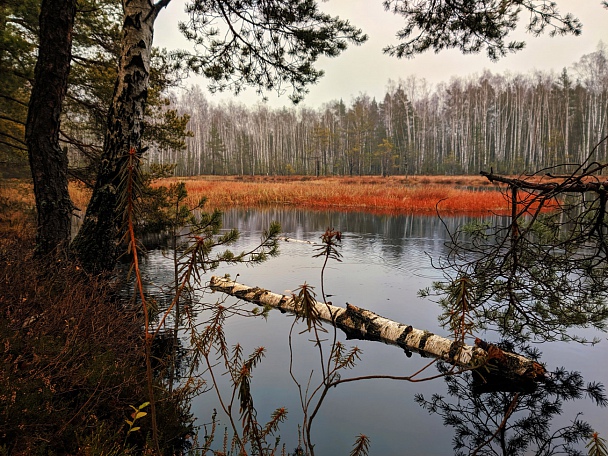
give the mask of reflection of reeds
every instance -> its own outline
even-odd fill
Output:
[[[192,201],[197,201],[203,196],[207,196],[209,206],[223,209],[231,207],[255,207],[280,205],[322,210],[360,211],[385,214],[414,213],[424,213],[433,212],[438,208],[441,213],[451,213],[462,212],[478,214],[489,211],[504,212],[508,210],[508,203],[496,187],[488,185],[488,181],[476,176],[443,176],[411,177],[407,179],[403,177],[384,178],[369,176],[371,177],[341,178],[280,177],[250,178],[227,177],[223,178],[190,178],[186,180],[188,194]],[[465,187],[477,187],[473,189]]]

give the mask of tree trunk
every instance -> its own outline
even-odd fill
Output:
[[[504,352],[496,347],[480,341],[476,346],[459,345],[452,340],[387,319],[367,310],[348,304],[346,309],[316,301],[315,306],[320,319],[329,322],[335,321],[337,326],[350,336],[355,338],[380,341],[444,360],[464,368],[487,366],[496,369],[506,376],[517,379],[542,379],[546,370],[539,364],[522,356],[512,353]],[[292,296],[281,295],[262,289],[245,285],[223,278],[213,276],[210,282],[211,288],[250,302],[298,314]]]
[[[121,57],[111,106],[109,112],[102,157],[95,187],[81,229],[71,245],[84,268],[91,272],[109,271],[114,268],[119,253],[121,217],[117,210],[120,191],[120,182],[121,170],[132,147],[139,156],[142,152],[141,139],[143,131],[144,110],[147,98],[154,23],[159,11],[171,1],[167,0],[154,4],[149,0],[124,1],[124,15]]]
[[[38,56],[28,110],[26,125],[26,140],[37,208],[37,226],[36,251],[39,256],[64,250],[68,244],[70,237],[72,206],[68,190],[67,168],[68,166],[67,153],[60,148],[59,143],[60,116],[63,102],[66,92],[71,59],[72,33],[76,8],[76,0],[43,0],[41,5],[40,20],[40,42]]]

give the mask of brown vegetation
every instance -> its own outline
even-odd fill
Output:
[[[0,454],[22,455],[43,454],[133,454],[146,446],[147,431],[128,433],[127,419],[132,411],[131,406],[138,406],[147,400],[141,313],[131,309],[117,293],[117,281],[84,273],[78,265],[65,258],[33,258],[35,223],[31,185],[15,181],[2,181],[0,197],[0,338],[3,342],[0,351]],[[187,409],[178,397],[166,394],[159,388],[160,413],[163,417],[161,438],[169,455],[178,452],[188,431],[190,419]],[[150,428],[149,417],[141,418],[141,430]]]
[[[35,229],[35,226],[28,227],[28,222],[33,222],[35,215],[35,203],[33,189],[33,185],[30,180],[20,179],[2,179],[0,182],[0,231],[10,230],[17,233],[26,231],[28,229]],[[90,198],[91,190],[83,184],[79,182],[70,182],[69,189],[71,199],[76,209],[84,211]]]
[[[506,212],[508,205],[498,186],[490,184],[487,179],[480,176],[418,176],[412,177],[396,176],[385,178],[378,176],[344,177],[278,176],[238,176],[232,177],[199,176],[182,179],[174,178],[159,180],[156,185],[164,185],[180,180],[185,181],[189,197],[193,202],[207,196],[209,206],[223,209],[235,207],[289,206],[317,210],[360,211],[380,214],[433,213],[438,209],[441,213],[458,213],[481,214],[489,211]]]
[[[508,202],[500,191],[500,185],[491,184],[484,176],[394,176],[386,178],[377,176],[338,177],[288,176],[197,176],[193,177],[161,179],[155,182],[155,186],[167,185],[180,181],[185,182],[190,205],[194,205],[203,197],[207,198],[209,208],[289,206],[317,210],[356,211],[380,214],[432,213],[438,209],[441,214],[465,213],[475,215],[491,212],[504,213],[508,210]],[[24,217],[33,213],[34,205],[32,185],[21,180],[4,180],[0,189],[0,200],[18,204],[22,210],[10,212],[11,220],[7,219],[7,211],[0,215],[0,222],[17,228],[24,224]],[[81,183],[71,182],[69,189],[72,200],[76,208],[84,211],[90,197],[91,190]]]

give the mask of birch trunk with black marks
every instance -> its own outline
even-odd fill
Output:
[[[537,362],[516,354],[503,351],[494,346],[482,342],[475,346],[457,344],[454,340],[387,319],[367,310],[349,304],[344,308],[316,301],[315,306],[318,313],[318,318],[331,323],[335,321],[336,325],[351,337],[355,338],[381,341],[388,344],[396,345],[404,349],[420,352],[421,354],[441,359],[463,368],[475,368],[484,366],[495,369],[503,374],[515,379],[528,379],[539,380],[544,377],[545,369]],[[278,294],[256,287],[252,287],[223,278],[212,276],[210,283],[211,288],[256,304],[298,314],[298,309],[292,296]]]
[[[143,130],[144,111],[148,93],[150,68],[154,23],[160,10],[168,4],[170,0],[153,3],[149,0],[123,0],[124,11],[123,32],[121,56],[112,102],[109,112],[102,157],[94,190],[81,229],[71,245],[85,269],[93,272],[110,271],[115,265],[119,251],[121,219],[117,211],[121,171],[127,159],[129,151],[132,147],[139,156],[142,151],[141,141]]]
[[[76,6],[76,0],[44,0],[41,5],[38,60],[35,69],[34,81],[30,97],[25,134],[37,208],[37,223],[36,254],[43,255],[66,249],[70,239],[72,204],[68,190],[68,164],[67,153],[60,148],[59,141],[60,115],[66,92],[71,59],[72,35]]]

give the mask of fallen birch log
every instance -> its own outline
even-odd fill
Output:
[[[424,355],[441,359],[464,368],[477,368],[483,366],[498,370],[501,375],[506,375],[512,378],[542,380],[546,372],[545,368],[538,363],[520,355],[504,351],[493,345],[477,340],[475,346],[459,344],[453,340],[397,322],[385,318],[365,309],[349,304],[344,308],[316,301],[315,305],[319,319],[332,323],[350,335],[362,339],[378,340],[382,342],[399,346],[406,350],[416,351]],[[210,282],[211,288],[256,304],[298,314],[299,309],[292,296],[282,295],[257,287],[252,287],[224,278],[213,276]]]
[[[282,237],[278,237],[277,239],[285,242],[300,243],[302,243],[312,245],[322,245],[312,241],[295,239],[296,238]]]

